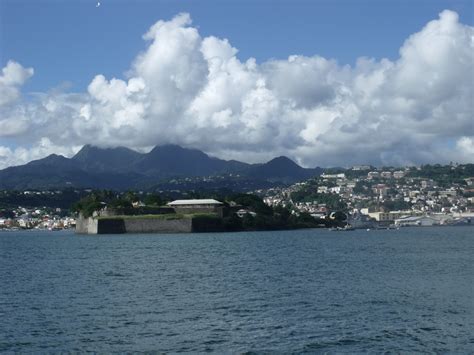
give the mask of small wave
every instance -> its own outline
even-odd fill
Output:
[[[104,276],[113,277],[127,277],[125,276],[127,275],[116,272],[108,271],[110,272],[104,272]]]
[[[223,339],[214,339],[212,340],[213,339],[205,341],[202,343],[205,345],[215,345],[222,344],[227,342],[227,340]]]
[[[420,327],[419,329],[423,331],[431,332],[432,331],[440,330],[440,329],[432,327]]]

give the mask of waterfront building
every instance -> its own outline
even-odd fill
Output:
[[[427,216],[422,216],[418,217],[414,216],[412,217],[401,218],[396,220],[395,221],[395,225],[400,226],[428,226],[439,225],[440,221],[434,218]]]

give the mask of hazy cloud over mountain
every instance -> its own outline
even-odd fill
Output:
[[[286,154],[306,166],[329,166],[367,163],[392,165],[450,161],[473,162],[474,147],[474,28],[460,23],[455,12],[445,10],[419,32],[409,37],[400,49],[400,57],[395,61],[360,58],[354,66],[340,66],[337,61],[317,56],[311,57],[292,55],[285,60],[270,60],[258,64],[252,57],[243,62],[236,57],[238,50],[226,39],[211,36],[203,38],[192,24],[189,14],[180,14],[169,21],[157,21],[143,37],[148,47],[136,56],[125,78],[107,78],[99,73],[89,84],[87,92],[78,94],[51,92],[20,96],[20,88],[33,74],[33,70],[13,61],[9,62],[0,75],[0,168],[21,163],[53,153],[72,155],[81,145],[122,146],[143,149],[159,144],[172,143],[203,150],[212,155],[252,162]]]

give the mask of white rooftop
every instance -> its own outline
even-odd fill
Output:
[[[166,205],[170,206],[174,206],[191,205],[223,205],[221,204],[223,203],[213,199],[193,199],[189,200],[176,200],[171,202]]]

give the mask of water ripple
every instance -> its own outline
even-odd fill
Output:
[[[40,353],[59,352],[120,352],[197,353],[206,352],[255,354],[268,353],[386,353],[435,352],[472,353],[474,348],[474,305],[471,298],[474,293],[474,240],[471,228],[426,228],[368,233],[357,231],[341,235],[319,230],[277,232],[187,235],[77,236],[70,233],[0,233],[0,352]]]

